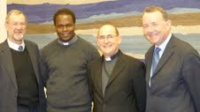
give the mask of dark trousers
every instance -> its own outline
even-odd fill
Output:
[[[38,105],[30,106],[22,105],[18,105],[17,108],[17,112],[39,112]]]

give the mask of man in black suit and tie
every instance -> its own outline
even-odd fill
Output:
[[[147,7],[144,11],[142,18],[144,34],[149,42],[153,44],[153,45],[147,52],[145,57],[146,69],[147,99],[146,112],[200,112],[200,87],[199,83],[200,79],[200,58],[198,53],[192,46],[185,42],[177,38],[172,34],[170,33],[171,27],[171,22],[168,15],[165,10],[160,7],[156,6],[150,6],[152,7]]]
[[[6,20],[6,25],[8,36],[7,40],[4,42],[0,44],[0,112],[45,112],[46,107],[45,104],[46,100],[45,99],[44,90],[42,82],[40,78],[41,76],[39,66],[39,52],[38,48],[36,44],[29,41],[24,40],[24,36],[26,29],[26,23],[27,21],[25,16],[22,11],[16,10],[11,10],[8,14]]]
[[[93,96],[94,107],[93,112],[144,112],[145,110],[146,93],[145,90],[145,77],[144,79],[145,72],[145,68],[144,64],[140,61],[132,57],[130,57],[124,54],[119,50],[119,46],[121,42],[121,39],[118,32],[117,28],[111,25],[104,25],[99,29],[97,39],[97,43],[100,50],[103,54],[102,57],[97,59],[90,63],[88,70],[89,79],[92,92]]]

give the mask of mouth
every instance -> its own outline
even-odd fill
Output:
[[[106,45],[102,47],[106,48],[111,48],[113,46],[111,45]]]
[[[20,34],[19,35],[24,33],[24,32],[20,30],[21,31],[17,31],[13,32],[16,34]]]
[[[14,36],[15,35],[19,37],[23,36],[24,35],[24,31],[18,31],[14,32]]]
[[[70,35],[70,32],[62,32],[61,34],[64,36],[66,36]]]
[[[158,32],[152,32],[147,34],[149,35],[147,36],[153,37],[158,35],[160,33]]]
[[[23,38],[24,34],[22,33],[18,34],[15,34],[14,37],[17,38]]]

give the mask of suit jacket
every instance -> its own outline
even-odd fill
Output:
[[[17,99],[18,89],[15,72],[14,69],[12,58],[12,55],[9,47],[7,43],[7,41],[6,41],[0,44],[0,112],[17,112]],[[40,78],[41,77],[39,65],[39,51],[37,45],[29,41],[25,41],[25,44],[30,56],[33,66],[34,71],[36,75],[37,83],[38,81],[39,95],[39,105],[40,111],[38,112],[45,112],[46,107],[46,103],[45,98],[43,85]]]
[[[200,83],[199,85],[200,77],[200,60],[199,55],[195,49],[193,48],[187,43],[178,39],[173,35],[172,36],[172,37],[167,45],[163,54],[159,62],[151,80],[151,86],[150,88],[147,82],[147,106],[146,108],[147,112],[200,112]],[[146,81],[149,82],[151,65],[152,62],[154,46],[152,46],[148,51],[145,56],[146,60],[145,59],[147,71],[146,74]]]
[[[145,86],[145,77],[144,79],[145,71],[145,67],[143,63],[138,60],[123,54],[121,52],[116,63],[114,67],[111,75],[107,84],[104,95],[103,96],[102,87],[102,68],[103,58],[100,58],[90,63],[88,71],[93,97],[94,104],[94,108],[93,111],[96,112],[144,112],[145,110],[146,97]]]

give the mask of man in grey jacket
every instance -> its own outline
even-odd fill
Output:
[[[7,40],[0,44],[0,112],[46,112],[46,101],[44,93],[44,86],[41,79],[40,64],[39,65],[40,56],[38,47],[35,43],[25,40],[24,39],[24,35],[26,31],[26,29],[27,21],[25,16],[24,13],[18,10],[11,10],[8,14],[6,20],[6,27],[8,35],[8,36]]]

